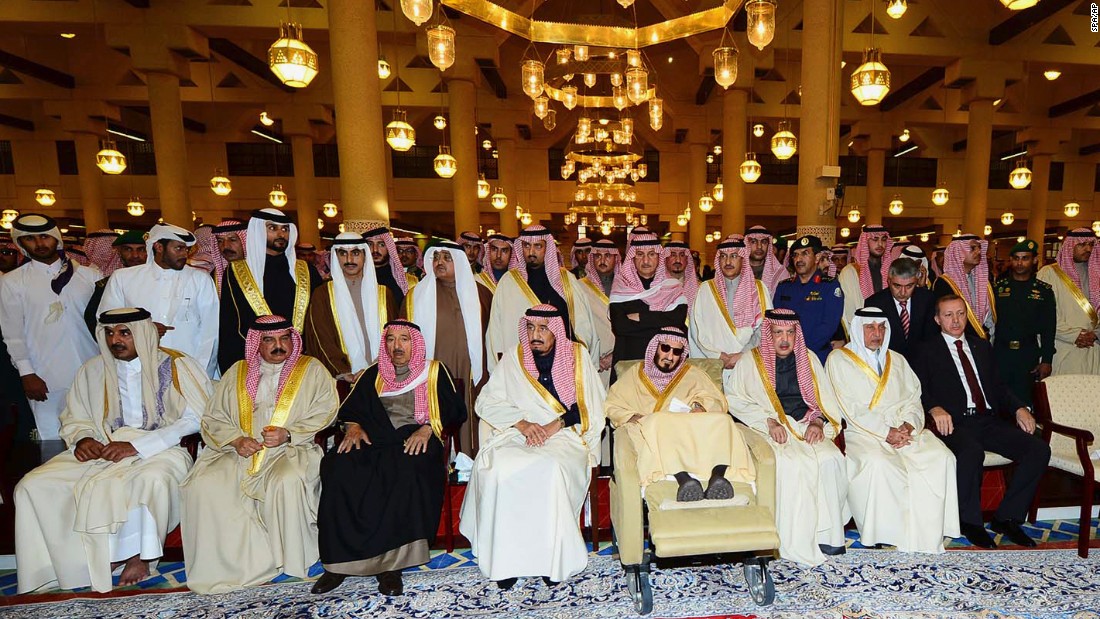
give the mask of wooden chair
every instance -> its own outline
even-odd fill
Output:
[[[1078,555],[1087,559],[1091,538],[1091,516],[1097,471],[1100,460],[1090,449],[1100,428],[1100,375],[1059,375],[1049,377],[1036,385],[1034,393],[1034,410],[1038,422],[1042,428],[1042,438],[1051,448],[1050,467],[1081,477],[1083,484],[1080,500]],[[1032,506],[1032,520],[1036,510],[1042,485]]]

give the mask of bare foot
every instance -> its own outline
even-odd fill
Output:
[[[119,578],[119,586],[122,587],[136,585],[150,575],[148,564],[140,559],[140,555],[136,555],[125,561],[126,564]]]

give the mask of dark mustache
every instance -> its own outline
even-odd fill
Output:
[[[126,346],[121,344],[112,344],[109,348],[113,351],[122,351],[126,350]]]
[[[272,355],[273,354],[285,354],[287,351],[285,349],[279,348],[275,348],[270,351]]]
[[[535,339],[530,342],[532,345],[536,344],[540,344],[539,345],[546,343],[543,340]]]
[[[347,267],[351,268],[357,266],[355,263],[353,263],[347,262],[349,263],[344,263],[344,266]]]

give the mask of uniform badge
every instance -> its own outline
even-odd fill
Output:
[[[834,296],[840,299],[843,295],[842,290],[838,287],[834,289]]]

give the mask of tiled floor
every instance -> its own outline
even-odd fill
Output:
[[[1040,521],[1034,525],[1024,524],[1025,531],[1041,544],[1055,544],[1064,545],[1077,540],[1078,528],[1076,521],[1057,520],[1055,521]],[[122,589],[125,591],[180,588],[186,586],[186,577],[182,562],[162,563],[152,576],[135,586]],[[476,560],[469,549],[457,549],[453,552],[433,551],[431,560],[428,564],[411,569],[408,571],[445,569],[467,566],[476,564]],[[16,573],[12,571],[0,572],[0,595],[8,596],[16,593]],[[848,545],[854,548],[860,548],[858,531],[853,530],[847,531]],[[965,539],[950,540],[947,548],[966,548],[970,546]],[[613,548],[609,542],[600,543],[599,555],[613,555]],[[321,573],[321,567],[319,563],[311,568],[309,575],[312,579]],[[1094,539],[1100,538],[1097,532],[1098,520],[1094,520],[1092,530]],[[294,578],[282,575],[273,580],[273,582],[286,582]],[[80,589],[69,593],[88,592],[88,589]],[[1000,535],[994,534],[996,540],[1000,543]]]

